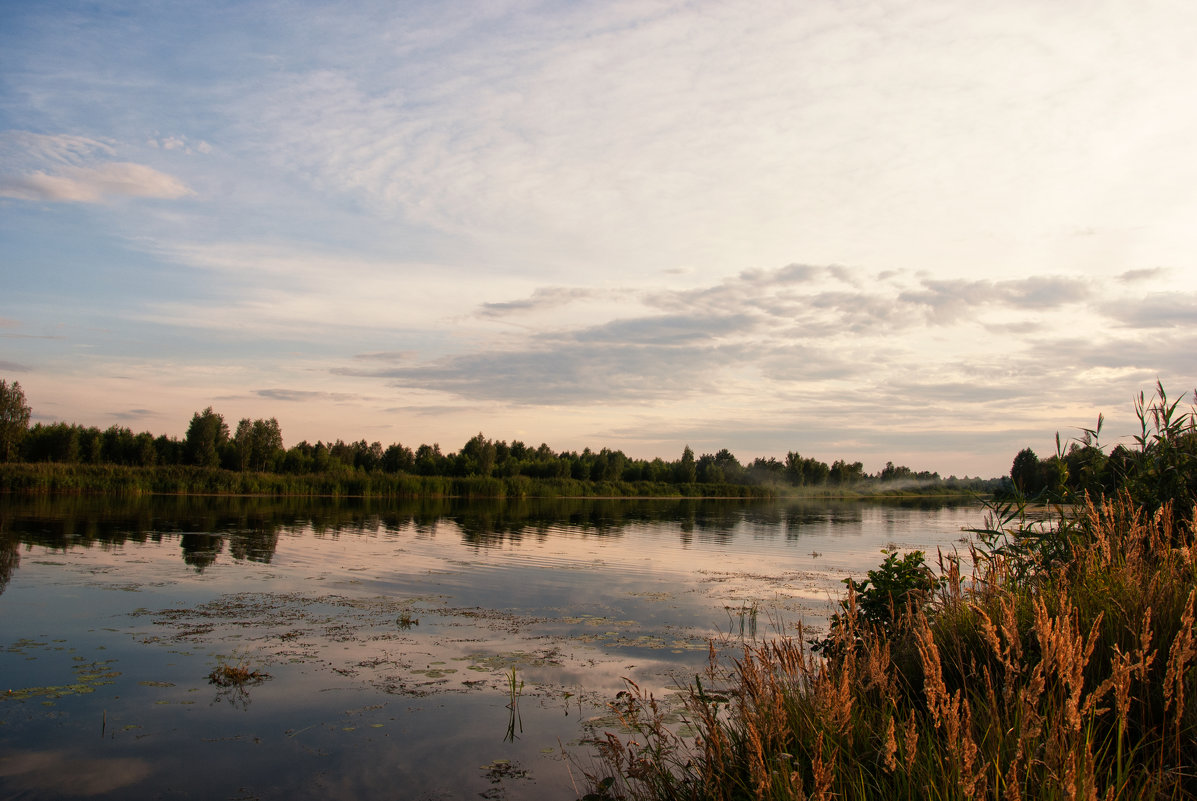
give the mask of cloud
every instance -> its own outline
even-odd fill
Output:
[[[360,360],[392,362],[399,362],[414,359],[417,355],[417,351],[407,350],[401,351],[383,351],[355,354],[353,358]]]
[[[903,290],[904,274],[865,280],[849,268],[793,264],[774,270],[746,270],[706,286],[618,293],[639,312],[596,324],[537,329],[499,343],[483,338],[484,346],[421,362],[419,353],[375,354],[370,357],[395,366],[334,368],[334,374],[387,379],[399,388],[432,390],[467,399],[535,405],[591,405],[671,398],[680,401],[706,396],[745,402],[754,392],[760,397],[814,396],[819,382],[856,382],[859,387],[886,388],[893,380],[918,375],[917,383],[894,382],[888,398],[881,395],[860,405],[861,416],[896,408],[899,396],[915,398],[917,386],[943,401],[955,396],[967,405],[1032,395],[1044,369],[1027,357],[1025,380],[1010,381],[1000,390],[987,389],[984,372],[1007,360],[1006,368],[1019,359],[1008,344],[949,335],[953,347],[930,354],[921,350],[929,332],[973,325],[980,310],[1005,309],[1051,310],[1077,304],[1091,295],[1083,279],[1064,276],[1041,276],[1004,281],[921,279],[918,289]],[[481,305],[507,313],[597,296],[591,289],[555,286],[535,290],[525,302]],[[928,402],[913,400],[902,407],[908,411]],[[1040,336],[1054,335],[1055,329],[1044,323]]]
[[[152,138],[147,141],[147,145],[153,148],[160,148],[164,150],[181,152],[187,155],[192,155],[196,153],[207,154],[212,153],[212,146],[204,140],[198,140],[193,145],[187,136],[169,136],[160,138]]]
[[[194,194],[181,180],[144,165],[125,162],[109,162],[93,167],[62,166],[55,174],[39,171],[24,175],[0,177],[0,196],[32,201],[99,203],[114,197],[128,197],[172,199]]]
[[[1103,304],[1102,309],[1105,314],[1127,327],[1137,329],[1182,328],[1190,330],[1197,326],[1197,293],[1153,293],[1141,298],[1124,298]]]
[[[681,398],[713,390],[712,379],[719,370],[742,362],[748,354],[738,345],[697,344],[689,345],[637,345],[599,341],[588,342],[575,339],[524,350],[482,351],[449,357],[426,364],[386,369],[333,368],[335,375],[391,379],[394,387],[440,391],[468,399],[508,402],[526,406],[585,405],[603,404],[618,401],[656,401]]]
[[[1165,276],[1168,271],[1162,268],[1148,268],[1129,270],[1120,274],[1116,277],[1118,281],[1125,283],[1136,283],[1146,281]]]
[[[38,134],[26,131],[0,131],[0,163],[4,172],[0,176],[0,197],[31,201],[98,203],[111,198],[126,197],[172,199],[194,194],[181,180],[143,164],[110,160],[117,153],[111,143],[83,136]]]
[[[619,320],[588,328],[573,334],[575,340],[582,343],[617,343],[623,345],[679,345],[691,346],[697,343],[712,341],[731,334],[749,333],[754,326],[754,321],[748,314],[718,315],[671,315]]]
[[[3,360],[0,360],[0,370],[11,372],[28,372],[32,371],[32,367],[21,363]]]
[[[287,402],[333,401],[340,402],[354,400],[358,397],[349,393],[339,393],[279,388],[255,390],[255,394],[265,398]]]
[[[502,302],[488,302],[481,305],[480,315],[491,317],[502,317],[512,314],[558,308],[572,303],[585,301],[597,297],[600,293],[594,289],[558,287],[537,288],[528,298]]]
[[[87,137],[63,134],[49,135],[17,130],[0,131],[0,160],[11,169],[15,167],[30,168],[48,164],[57,166],[78,165],[98,152],[108,156],[115,156],[115,150],[110,143]]]
[[[911,305],[925,307],[929,321],[942,324],[954,323],[967,314],[974,314],[995,306],[1017,309],[1045,310],[1083,301],[1091,297],[1091,290],[1084,279],[1065,276],[1046,276],[1004,281],[949,279],[927,279],[922,282],[922,289],[902,292],[897,299]]]
[[[40,335],[16,333],[0,333],[0,338],[15,339],[46,340],[64,340],[66,337],[62,335]]]
[[[139,408],[110,413],[110,416],[119,420],[139,420],[148,416],[156,416],[156,412],[152,410]]]

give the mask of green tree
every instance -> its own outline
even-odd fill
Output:
[[[281,431],[276,418],[251,420],[246,418],[240,420],[233,439],[237,467],[241,470],[266,471],[282,460],[283,446]]]
[[[412,450],[398,443],[394,443],[385,450],[381,459],[381,466],[384,471],[389,473],[406,472],[412,472],[415,467],[415,459]]]
[[[443,470],[445,459],[441,452],[439,444],[435,443],[433,445],[421,444],[414,453],[416,472],[420,475],[427,476],[444,475]]]
[[[863,479],[863,464],[860,462],[848,463],[843,460],[837,460],[832,463],[830,470],[829,479],[833,484],[844,485],[848,485],[856,483]]]
[[[19,383],[15,381],[10,385],[4,380],[0,378],[0,462],[14,461],[19,453],[18,448],[28,429],[31,412]]]
[[[36,462],[52,462],[75,463],[79,461],[79,427],[75,425],[60,422],[49,424],[36,423],[29,431],[25,439],[24,451],[26,460]]]
[[[697,467],[693,451],[687,444],[684,449],[681,459],[674,465],[674,479],[675,483],[694,483],[697,479]]]
[[[495,468],[497,457],[497,445],[485,437],[481,431],[464,445],[459,453],[462,464],[460,471],[462,475],[473,475],[490,476]]]
[[[216,467],[220,465],[220,451],[229,440],[229,429],[222,415],[214,412],[210,405],[202,412],[194,413],[187,431],[184,445],[186,460],[190,464],[208,467]]]

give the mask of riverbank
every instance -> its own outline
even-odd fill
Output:
[[[663,497],[728,498],[770,499],[778,496],[776,487],[710,483],[673,484],[664,482],[587,481],[565,478],[540,479],[523,476],[504,477],[451,477],[354,471],[300,475],[239,471],[188,466],[141,467],[117,465],[88,465],[53,463],[0,463],[0,492],[17,494],[62,493],[139,495],[146,494],[245,495],[312,497],[455,498]]]
[[[1021,498],[994,504],[967,562],[942,556],[930,566],[921,550],[899,556],[895,548],[864,581],[851,581],[828,636],[810,641],[800,626],[766,642],[747,644],[733,661],[713,658],[708,672],[683,690],[685,730],[666,718],[656,699],[634,686],[614,699],[624,727],[597,742],[602,761],[588,773],[591,799],[1051,799],[1197,799],[1197,410],[1179,414],[1160,388],[1156,403],[1137,402],[1142,431],[1133,450],[1120,446],[1118,484],[1095,497],[1077,492],[1064,473],[1050,492],[1051,505],[1034,512]]]

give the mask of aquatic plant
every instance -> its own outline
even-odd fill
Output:
[[[744,601],[738,608],[729,606],[724,607],[729,617],[729,634],[734,634],[738,622],[738,633],[740,638],[746,637],[753,639],[757,637],[758,620],[760,609],[759,601]]]
[[[506,676],[508,693],[510,700],[507,706],[509,710],[509,718],[505,740],[513,742],[517,736],[517,727],[519,735],[523,733],[522,720],[519,710],[518,703],[524,687],[524,681],[517,678],[516,667],[512,666]]]
[[[686,690],[687,723],[697,734],[687,738],[668,724],[658,702],[633,684],[612,703],[625,727],[597,742],[602,767],[588,772],[593,798],[658,799],[865,799],[880,798],[1122,799],[1197,798],[1197,528],[1179,522],[1167,505],[1150,515],[1125,494],[1073,510],[1076,526],[1087,534],[1075,542],[1071,562],[1031,580],[1020,580],[1014,560],[998,552],[978,561],[967,578],[951,564],[927,605],[907,604],[893,629],[867,617],[858,602],[847,605],[832,632],[831,659],[811,653],[801,632],[744,647],[729,664],[713,654],[709,670]]]
[[[231,662],[222,657],[220,663],[207,676],[209,682],[223,688],[236,687],[252,684],[256,684],[270,678],[270,674],[256,670],[251,670],[247,659],[241,659]]]

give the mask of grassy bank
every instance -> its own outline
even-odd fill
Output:
[[[473,476],[449,477],[355,471],[297,475],[182,466],[139,467],[118,465],[92,465],[49,463],[0,463],[0,492],[17,494],[62,493],[141,495],[146,494],[208,494],[290,496],[424,498],[433,497],[488,498],[623,497],[708,497],[771,498],[775,492],[770,487],[723,484],[674,484],[661,482],[587,481],[566,478],[538,479],[522,476],[506,478]]]
[[[1167,514],[1147,518],[1123,500],[1086,508],[1077,519],[1091,535],[1069,566],[1032,583],[1016,581],[1012,556],[983,559],[967,580],[948,564],[947,578],[925,605],[915,601],[892,616],[868,614],[858,595],[851,596],[824,646],[825,657],[812,653],[802,631],[745,649],[729,669],[717,662],[686,693],[686,715],[697,736],[691,741],[674,734],[654,700],[632,691],[616,703],[627,730],[600,743],[605,769],[593,772],[593,797],[664,799],[940,798],[1071,799],[1197,798],[1197,633],[1194,629],[1197,541],[1192,528],[1176,529]]]
[[[1028,516],[1024,504],[994,507],[966,570],[956,559],[943,559],[934,571],[919,552],[890,556],[862,582],[852,582],[826,637],[811,641],[801,629],[747,645],[729,662],[718,659],[683,692],[686,727],[679,729],[659,702],[632,686],[613,703],[625,727],[598,742],[599,764],[588,771],[590,799],[1197,799],[1197,547],[1190,455],[1194,449],[1195,417],[1155,414],[1155,433],[1145,435],[1153,412],[1150,408],[1127,487],[1098,500],[1067,498],[1044,517]],[[1143,476],[1161,476],[1154,495]]]

